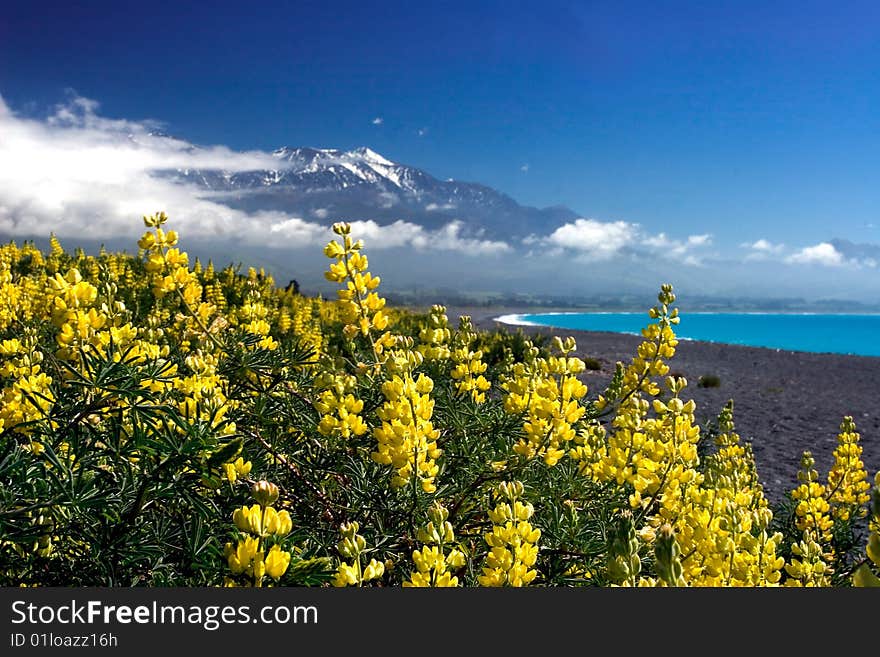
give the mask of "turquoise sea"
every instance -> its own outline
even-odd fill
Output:
[[[814,314],[732,313],[683,313],[675,332],[679,338],[778,349],[778,350],[880,356],[880,314]],[[641,329],[651,321],[646,313],[560,313],[509,315],[497,319],[508,323],[558,327],[579,330],[639,334]]]

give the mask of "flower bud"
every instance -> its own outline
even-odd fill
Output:
[[[278,487],[274,484],[264,480],[262,480],[255,483],[252,488],[252,494],[259,504],[265,507],[271,504],[278,499],[279,493]]]

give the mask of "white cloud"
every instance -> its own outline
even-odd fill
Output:
[[[326,242],[327,228],[326,226],[306,221],[300,218],[279,219],[271,223],[268,228],[269,235],[277,244],[284,243],[279,241],[279,237],[296,244],[317,244]]]
[[[97,239],[125,238],[135,240],[144,229],[141,216],[164,209],[183,240],[205,238],[234,240],[245,244],[275,248],[321,246],[332,237],[329,226],[275,211],[246,212],[223,205],[221,194],[212,194],[192,184],[176,182],[156,175],[157,170],[182,169],[219,169],[230,172],[278,168],[278,160],[263,151],[235,152],[223,146],[198,147],[186,141],[151,134],[158,126],[157,122],[110,119],[97,115],[97,102],[75,96],[44,120],[17,117],[0,96],[0,232],[13,237],[47,236],[51,230],[61,238],[91,236]],[[462,237],[462,225],[454,222],[431,232],[406,221],[383,227],[368,221],[359,223],[378,238],[368,245],[372,250],[396,246],[453,250],[478,255],[503,251],[509,248],[504,242]],[[326,209],[318,208],[313,213],[317,219],[327,218]],[[385,200],[389,206],[398,199],[390,196]]]
[[[785,244],[775,244],[763,238],[761,238],[753,242],[742,243],[739,247],[749,250],[744,259],[747,261],[758,261],[767,260],[782,253],[785,248]]]
[[[425,211],[432,212],[440,210],[454,210],[457,206],[451,203],[439,204],[432,202],[425,205]]]
[[[453,221],[434,231],[427,230],[419,225],[399,220],[389,225],[382,226],[373,221],[351,221],[352,232],[370,244],[377,245],[387,248],[410,246],[418,250],[450,250],[469,255],[488,255],[508,252],[512,249],[506,242],[499,241],[462,237],[463,224],[459,221]]]
[[[531,235],[523,240],[524,244],[532,246],[542,246],[557,255],[564,251],[573,252],[586,261],[603,261],[624,253],[647,253],[679,259],[686,264],[695,265],[701,264],[702,259],[696,251],[711,244],[711,236],[707,234],[693,235],[683,240],[669,238],[664,232],[654,235],[646,234],[638,224],[623,221],[605,222],[594,219],[581,218],[561,226],[548,236],[542,237]]]
[[[326,219],[329,215],[329,210],[326,208],[316,208],[312,213],[316,218],[321,219]]]
[[[803,248],[793,254],[789,255],[784,261],[790,264],[816,264],[826,266],[840,266],[846,264],[846,259],[831,243],[823,242],[816,245]]]
[[[687,245],[691,247],[707,246],[712,243],[711,235],[707,234],[702,234],[698,235],[692,235],[688,237],[687,241]]]
[[[655,253],[675,258],[683,258],[685,263],[693,265],[701,263],[701,258],[692,252],[698,248],[711,245],[711,236],[707,234],[694,235],[688,236],[685,241],[671,238],[662,232],[656,235],[641,236],[640,245]]]
[[[747,242],[739,245],[749,251],[743,260],[748,261],[774,261],[790,265],[815,265],[829,267],[875,268],[877,264],[873,258],[850,254],[841,250],[829,242],[822,242],[814,245],[798,248],[785,255],[786,247],[782,242],[775,244],[762,238],[752,242]]]
[[[401,201],[397,194],[390,192],[380,192],[377,197],[380,201],[379,206],[384,209],[389,209]]]
[[[529,171],[530,166],[529,165],[528,163],[524,163],[524,164],[520,166],[520,171],[524,173]]]
[[[428,128],[420,128],[417,132],[418,136],[421,137],[425,136],[428,132]]]
[[[375,117],[372,121],[373,126],[374,125],[382,125],[384,121],[385,120],[381,117]]]
[[[558,228],[544,240],[549,246],[567,249],[587,255],[596,260],[604,260],[610,258],[634,240],[637,234],[637,226],[623,221],[606,222],[581,218],[572,223],[567,223]]]
[[[741,245],[743,248],[747,248],[757,252],[768,253],[780,253],[784,248],[784,244],[774,244],[765,239],[761,238],[751,243],[745,243]]]

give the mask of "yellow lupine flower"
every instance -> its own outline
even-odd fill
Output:
[[[252,468],[252,463],[249,461],[245,461],[243,457],[238,457],[234,462],[224,464],[225,469],[228,481],[232,483],[236,481],[240,477],[246,477],[250,472]]]
[[[436,489],[434,481],[439,469],[435,461],[443,453],[437,446],[438,430],[434,429],[431,419],[435,402],[429,396],[434,384],[428,376],[420,375],[416,381],[408,374],[403,378],[396,375],[381,387],[386,400],[377,413],[383,424],[373,431],[378,442],[377,449],[371,456],[379,464],[390,465],[397,471],[391,482],[394,487],[406,487],[416,476],[423,491],[429,493]]]
[[[340,564],[332,582],[335,587],[353,586],[358,584],[358,574],[355,567],[344,562],[340,563]]]
[[[855,424],[851,416],[846,416],[841,423],[837,447],[834,451],[834,462],[829,472],[825,496],[829,503],[833,516],[842,520],[848,520],[851,516],[864,517],[867,512],[865,505],[870,499],[870,485],[867,480],[868,476],[861,458],[862,450]]]
[[[530,503],[516,505],[524,489],[521,482],[502,482],[495,491],[497,495],[508,500],[498,504],[489,512],[494,524],[491,531],[483,536],[489,549],[478,583],[482,586],[511,586],[518,587],[528,585],[537,577],[537,571],[531,568],[537,562],[538,550],[537,542],[540,538],[540,529],[533,528],[529,521],[534,511]],[[505,520],[508,518],[516,518],[516,520]]]
[[[292,529],[292,521],[289,513],[286,509],[278,512],[272,507],[267,507],[266,512],[264,527],[265,532],[280,537],[286,536]]]
[[[265,559],[265,573],[277,581],[286,571],[289,565],[291,558],[290,553],[282,550],[278,545],[274,545],[269,551]]]
[[[230,570],[237,575],[243,573],[250,567],[253,560],[258,553],[259,543],[259,539],[249,536],[240,541],[234,546],[227,544],[226,550],[228,563]]]
[[[515,364],[502,383],[502,387],[507,393],[504,400],[505,410],[512,414],[526,413],[523,424],[525,437],[518,440],[513,450],[529,459],[539,457],[549,466],[554,466],[566,453],[565,445],[575,438],[576,432],[573,425],[582,418],[586,410],[578,401],[587,394],[587,387],[575,377],[586,368],[582,360],[566,355],[576,348],[574,338],[563,341],[557,338],[555,345],[560,354],[546,359],[533,356],[525,362]]]
[[[825,498],[826,488],[817,481],[818,473],[812,468],[815,462],[810,451],[804,451],[801,462],[801,469],[798,474],[798,478],[802,483],[791,493],[791,497],[798,502],[795,511],[797,517],[795,524],[798,529],[802,531],[812,530],[816,532],[816,537],[820,543],[830,543],[833,523],[830,513],[830,505]]]

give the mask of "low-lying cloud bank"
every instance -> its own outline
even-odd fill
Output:
[[[582,262],[600,262],[607,261],[622,254],[641,255],[674,259],[688,265],[700,266],[706,254],[705,249],[712,244],[711,236],[707,234],[689,236],[683,240],[670,238],[664,232],[654,235],[647,233],[637,224],[623,221],[605,222],[594,219],[580,218],[559,227],[546,237],[532,235],[524,240],[525,245],[532,247],[533,256],[535,247],[544,247],[543,252],[553,255],[569,252]]]
[[[872,253],[880,254],[880,247],[869,245],[858,245],[842,240],[838,240],[792,249],[783,244],[774,244],[763,238],[751,243],[745,243],[740,246],[747,250],[745,261],[775,261],[790,265],[801,265],[839,268],[844,267],[859,269],[864,268],[872,269],[877,267],[877,260]]]
[[[15,115],[0,96],[0,234],[27,237],[52,231],[61,237],[79,237],[85,234],[105,239],[132,237],[143,229],[138,217],[154,211],[167,210],[185,238],[226,239],[250,245],[273,248],[314,246],[325,243],[331,235],[328,222],[318,223],[279,212],[248,212],[231,208],[194,185],[176,183],[155,174],[167,169],[217,169],[233,172],[278,168],[279,161],[264,151],[235,152],[223,146],[201,147],[156,133],[160,125],[155,122],[108,119],[97,115],[98,103],[75,96],[42,121]],[[434,231],[403,220],[382,226],[372,221],[354,222],[358,234],[371,241],[371,249],[409,247],[418,250],[450,250],[465,254],[481,256],[507,252],[512,247],[502,240],[466,236],[462,222],[452,222]]]

